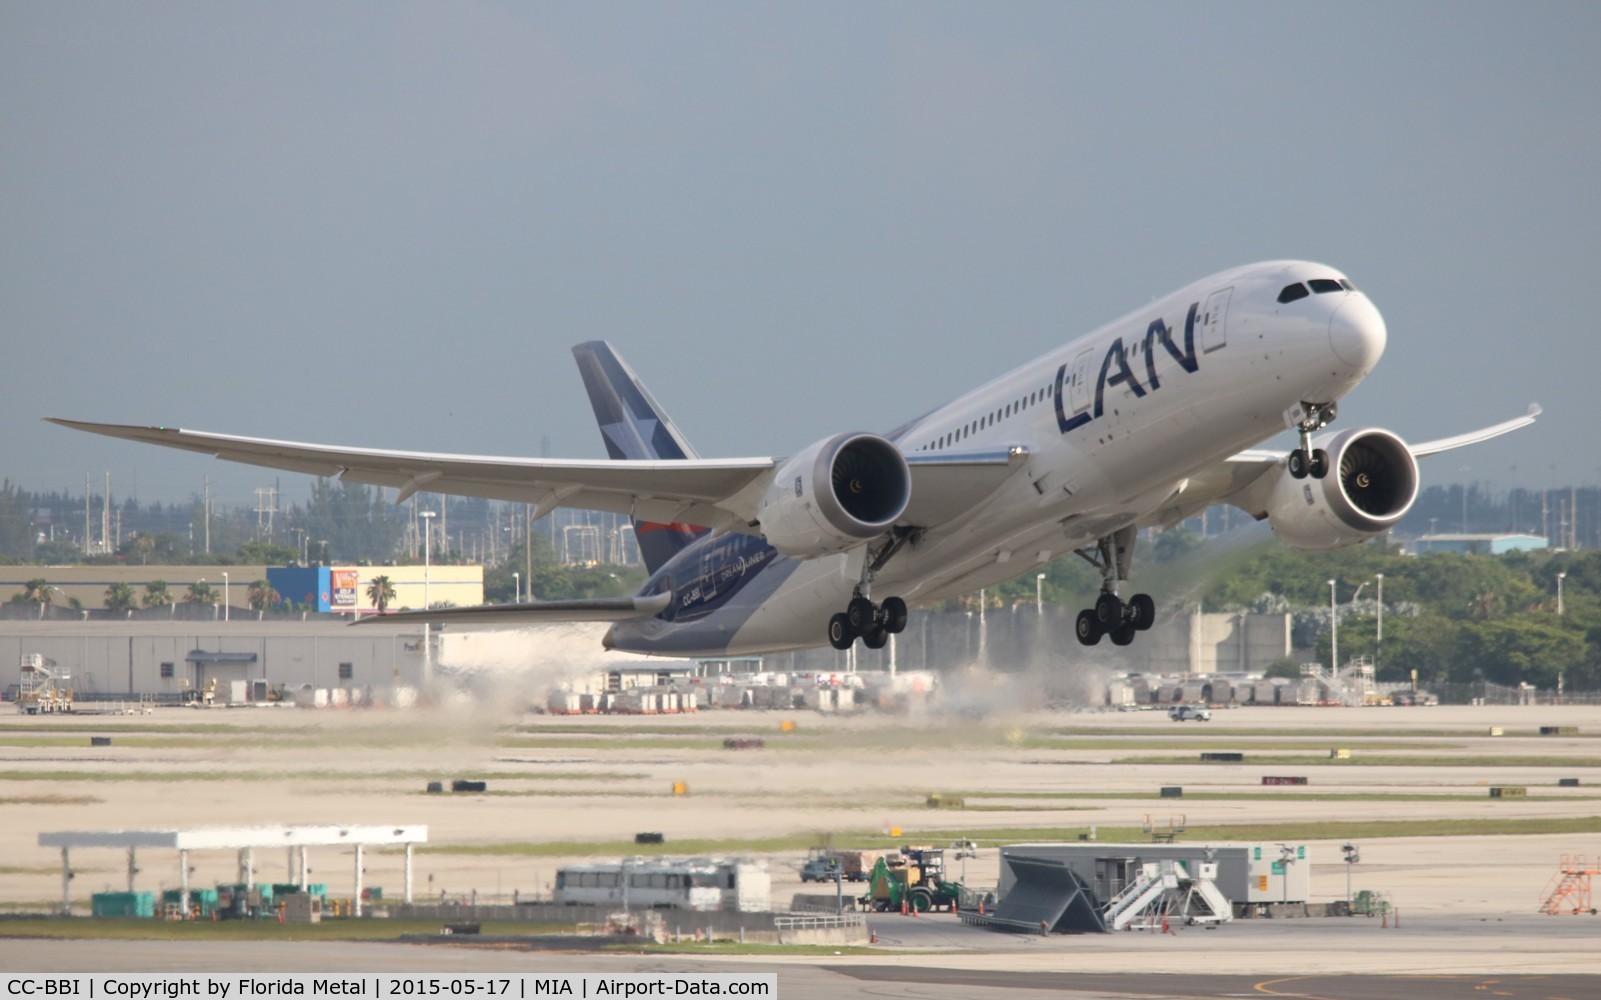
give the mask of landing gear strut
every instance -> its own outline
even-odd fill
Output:
[[[877,552],[870,551],[862,569],[861,578],[845,611],[831,616],[828,625],[828,636],[831,647],[840,650],[849,649],[858,637],[868,649],[878,649],[887,644],[889,636],[904,631],[908,621],[908,609],[904,600],[898,597],[888,597],[880,604],[875,604],[870,597],[871,584],[876,574],[900,548],[913,539],[913,533],[897,530]]]
[[[1097,644],[1103,636],[1110,635],[1115,645],[1129,645],[1137,632],[1149,629],[1155,621],[1155,602],[1148,594],[1136,594],[1125,604],[1117,595],[1118,581],[1127,580],[1137,530],[1127,526],[1113,535],[1100,538],[1094,550],[1081,549],[1076,552],[1102,572],[1103,588],[1093,607],[1080,612],[1075,629],[1079,641],[1086,646]]]
[[[1299,432],[1300,447],[1292,451],[1287,458],[1287,468],[1292,478],[1303,479],[1309,475],[1317,479],[1325,478],[1329,471],[1330,461],[1327,451],[1311,448],[1310,435],[1333,421],[1337,414],[1337,403],[1316,404],[1303,402],[1286,413],[1286,421]]]

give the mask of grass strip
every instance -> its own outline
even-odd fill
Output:
[[[1116,765],[1127,764],[1202,764],[1215,765],[1230,763],[1234,766],[1282,765],[1299,767],[1314,766],[1340,767],[1387,766],[1428,767],[1492,767],[1601,768],[1601,758],[1529,756],[1513,755],[1448,757],[1428,756],[1369,755],[1355,752],[1348,758],[1333,758],[1317,755],[1265,755],[1242,750],[1245,759],[1240,762],[1201,761],[1199,757],[1145,756],[1118,758],[1109,762]]]
[[[760,854],[803,851],[823,843],[856,849],[887,849],[914,844],[942,846],[966,838],[983,845],[1040,842],[1076,842],[1090,827],[1047,826],[986,829],[952,827],[904,828],[901,836],[892,838],[878,831],[803,832],[769,837],[738,839],[694,838],[647,845],[621,840],[593,841],[504,842],[491,844],[420,846],[416,853],[449,856],[561,857],[676,856]],[[1186,842],[1332,839],[1469,836],[1520,836],[1601,832],[1601,815],[1558,817],[1292,822],[1191,826],[1179,837]],[[1119,843],[1138,843],[1149,837],[1141,828],[1096,824],[1098,840]]]

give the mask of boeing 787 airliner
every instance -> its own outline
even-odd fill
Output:
[[[567,620],[610,621],[605,646],[647,654],[698,656],[770,652],[821,645],[881,647],[907,624],[908,604],[941,600],[1028,573],[1061,554],[1076,551],[1100,569],[1102,593],[1076,620],[1080,642],[1127,644],[1155,622],[1156,604],[1143,592],[1124,598],[1139,528],[1172,526],[1214,504],[1230,504],[1269,524],[1286,545],[1315,552],[1360,542],[1397,524],[1419,493],[1418,458],[1490,439],[1534,422],[1540,409],[1469,434],[1413,445],[1384,428],[1329,429],[1339,401],[1373,369],[1386,346],[1386,324],[1375,306],[1343,273],[1314,262],[1280,261],[1235,268],[1198,281],[1000,376],[888,433],[840,432],[785,458],[701,459],[625,362],[603,341],[573,348],[611,460],[603,462],[387,451],[268,440],[183,430],[48,419],[71,428],[209,454],[224,459],[398,489],[397,503],[423,491],[536,504],[539,517],[561,504],[630,515],[650,578],[632,598],[548,602],[404,612],[382,618],[472,625]],[[1300,434],[1289,453],[1253,449],[1288,427]]]

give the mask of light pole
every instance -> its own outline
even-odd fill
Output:
[[[1383,587],[1384,573],[1376,573],[1377,587],[1377,601],[1378,605],[1375,653],[1374,658],[1376,668],[1379,661],[1380,649],[1382,645],[1382,628],[1384,607],[1383,596]]]
[[[1560,618],[1564,615],[1563,593],[1563,582],[1566,575],[1565,571],[1556,573],[1557,591],[1557,613]]]
[[[430,607],[431,522],[436,513],[429,511],[422,511],[419,516],[423,519],[424,529],[425,568],[424,587],[424,611]],[[431,684],[431,622],[423,621],[423,676],[425,684]],[[626,888],[625,890],[625,909],[626,907]]]
[[[229,572],[223,572],[222,575],[224,584],[223,614],[225,623],[230,620],[229,597]]]
[[[424,611],[430,607],[430,575],[431,553],[431,519],[437,515],[431,511],[421,511],[418,516],[424,520],[425,573],[424,584],[425,589],[424,602]]]
[[[520,572],[513,571],[514,581],[514,604],[521,604],[520,577]]]
[[[1331,674],[1337,676],[1338,672],[1337,645],[1337,616],[1336,591],[1336,581],[1332,579],[1327,581],[1330,588],[1331,626]]]
[[[1042,615],[1042,593],[1043,583],[1046,578],[1046,573],[1038,573],[1036,577],[1036,609],[1037,615]]]

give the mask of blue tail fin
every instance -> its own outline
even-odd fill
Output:
[[[610,457],[615,460],[689,459],[699,457],[621,357],[605,341],[591,341],[572,348]],[[652,574],[685,547],[706,532],[705,528],[679,524],[664,524],[634,520],[633,529],[647,568]]]

